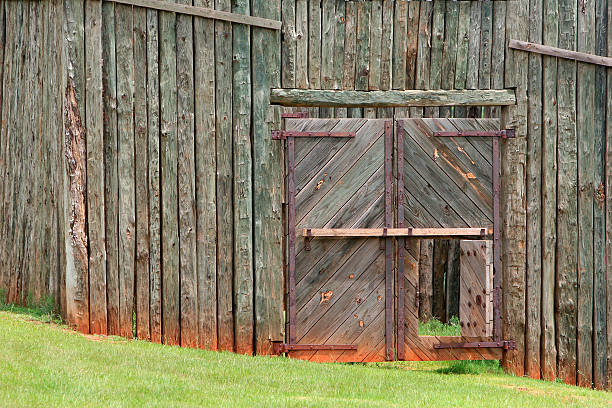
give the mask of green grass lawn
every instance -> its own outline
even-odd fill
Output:
[[[54,320],[45,314],[4,307],[0,314],[0,406],[46,407],[119,406],[212,406],[275,407],[279,406],[346,407],[378,406],[425,407],[612,407],[612,394],[552,383],[508,376],[502,373],[496,362],[468,363],[317,364],[282,358],[252,357],[158,345],[142,341],[128,341],[114,337],[86,337],[45,321]]]

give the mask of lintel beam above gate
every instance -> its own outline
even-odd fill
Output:
[[[315,237],[336,237],[340,238],[355,237],[427,237],[431,238],[438,237],[481,237],[489,235],[493,233],[493,229],[488,227],[481,228],[386,228],[366,228],[344,229],[315,229],[303,228],[303,236],[308,238]]]
[[[278,89],[271,89],[270,98],[270,103],[285,106],[316,107],[429,107],[452,106],[503,106],[516,104],[516,98],[514,90],[399,90],[377,91],[331,90],[291,89]]]

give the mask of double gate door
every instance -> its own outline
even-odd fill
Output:
[[[483,326],[482,335],[475,337],[460,336],[444,338],[418,335],[418,301],[419,237],[453,236],[479,240],[481,249],[493,228],[492,147],[491,138],[435,137],[434,132],[457,131],[489,131],[498,129],[498,120],[450,119],[408,119],[395,121],[379,119],[289,119],[285,125],[287,169],[286,189],[288,206],[287,267],[288,342],[284,349],[291,357],[316,361],[363,362],[397,360],[499,359],[501,355],[500,343],[489,348],[494,340]]]

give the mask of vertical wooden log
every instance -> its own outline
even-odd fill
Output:
[[[467,83],[467,76],[469,49],[471,11],[470,2],[460,2],[459,7],[458,39],[457,42],[457,54],[455,78],[455,89],[466,89]],[[464,107],[456,107],[454,117],[467,117],[467,109]],[[505,52],[505,42],[503,45]],[[504,30],[505,28],[505,20],[504,22]]]
[[[296,54],[296,88],[304,89],[308,88],[308,4],[307,0],[295,0],[296,2]]]
[[[557,129],[558,118],[557,113],[557,58],[543,56],[543,89],[542,108],[543,112],[542,145],[542,245],[542,291],[541,314],[542,318],[541,327],[542,334],[541,351],[541,370],[543,378],[551,381],[556,379],[557,358],[556,341],[555,306],[555,268],[557,237]],[[544,0],[543,7],[543,44],[558,47],[559,24],[558,19],[558,4],[556,0]]]
[[[420,247],[418,276],[419,284],[419,307],[418,314],[419,320],[425,322],[429,320],[433,317],[433,244],[433,240],[421,240]]]
[[[233,282],[233,198],[232,186],[233,182],[232,120],[232,28],[229,22],[215,21],[216,101],[216,152],[217,170],[216,193],[217,197],[224,197],[224,200],[217,200],[217,299],[218,349],[225,351],[234,351],[234,327],[232,286]],[[229,0],[216,0],[216,9],[227,11],[231,8]]]
[[[478,89],[479,83],[479,74],[481,43],[481,30],[482,8],[484,3],[479,1],[471,1],[470,20],[469,45],[466,84],[466,89]],[[482,109],[479,107],[470,107],[468,110],[470,117],[475,118],[482,117]]]
[[[431,46],[432,42],[431,33],[433,8],[432,2],[421,2],[419,15],[418,36],[418,47],[416,63],[415,89],[429,89],[431,56]],[[423,117],[423,108],[410,108],[410,117]],[[429,243],[422,243],[421,248],[430,246]]]
[[[368,86],[370,71],[370,36],[371,10],[372,6],[371,2],[357,2],[357,11],[356,48],[355,75],[354,90],[367,90]],[[356,109],[352,111],[354,118],[359,110],[359,116],[363,118],[364,112],[362,109]],[[368,115],[371,116],[371,110]]]
[[[343,89],[348,90],[356,89],[355,88],[356,56],[357,45],[356,41],[357,35],[357,4],[354,2],[346,2],[345,23],[345,33],[344,56],[344,64]],[[347,117],[359,117],[360,113],[360,109],[356,108],[351,108],[347,110]]]
[[[482,2],[481,21],[481,29],[480,52],[478,89],[491,89],[491,70],[493,18],[493,6],[494,2]],[[483,110],[483,117],[491,117],[491,107],[488,107]]]
[[[504,89],[504,72],[505,50],[505,43],[506,39],[505,34],[505,27],[507,2],[498,2],[494,2],[493,21],[493,33],[491,57],[491,87],[494,89]],[[499,118],[501,115],[501,107],[492,107],[490,112],[489,117],[494,118]]]
[[[66,296],[67,322],[81,332],[89,332],[88,252],[88,240],[86,228],[86,162],[85,125],[81,116],[85,111],[84,10],[83,3],[72,0],[63,0],[64,24],[63,58],[64,128],[64,197],[66,236]]]
[[[162,338],[164,343],[171,345],[180,344],[180,306],[179,245],[178,194],[177,176],[178,154],[177,127],[177,77],[176,26],[176,14],[160,11],[159,18],[159,74],[160,104],[160,162],[161,184],[161,260],[162,282]]]
[[[103,130],[104,134],[104,180],[105,228],[107,303],[107,318],[108,334],[119,335],[119,268],[118,195],[118,166],[117,113],[117,87],[115,33],[115,3],[103,2],[102,7],[102,72],[104,107],[104,112],[103,116],[104,122]]]
[[[308,23],[308,60],[307,64],[308,74],[308,84],[310,89],[321,89],[321,71],[322,57],[321,53],[322,49],[321,36],[322,16],[321,1],[308,1],[308,15],[307,19]],[[319,117],[319,108],[308,108],[311,117]]]
[[[576,124],[578,144],[578,240],[579,244],[578,263],[578,332],[577,336],[578,356],[577,368],[578,372],[577,383],[582,386],[592,386],[593,342],[593,278],[594,274],[593,241],[593,217],[595,193],[594,183],[594,150],[595,128],[594,120],[595,98],[595,67],[590,64],[577,63],[577,119]],[[595,53],[595,2],[584,2],[578,15],[578,26],[577,47],[580,52]]]
[[[433,278],[432,289],[433,298],[432,305],[432,315],[443,322],[447,322],[446,309],[446,300],[445,287],[446,269],[448,257],[449,241],[447,240],[434,240],[433,265],[433,270],[432,274]]]
[[[460,245],[461,241],[457,240],[449,240],[449,246],[447,263],[446,286],[446,310],[447,322],[453,317],[459,317],[460,285]]]
[[[147,101],[148,129],[148,187],[149,209],[149,278],[150,290],[149,301],[150,335],[151,341],[158,343],[162,342],[162,282],[161,257],[162,253],[161,226],[160,134],[160,115],[159,40],[158,31],[159,15],[158,11],[148,9],[147,14]]]
[[[335,42],[334,50],[333,85],[333,89],[343,89],[344,68],[345,60],[345,35],[346,23],[345,18],[347,5],[345,1],[339,0],[335,0],[335,18],[334,22],[335,28],[335,32],[334,36]],[[347,117],[347,108],[336,108],[334,114],[335,117],[343,118]]]
[[[370,31],[369,40],[369,63],[368,74],[369,72],[367,90],[380,90],[382,53],[381,45],[382,39],[383,24],[382,17],[382,0],[371,2],[369,33]],[[364,110],[364,117],[371,118],[376,118],[376,109],[372,108],[368,108]]]
[[[335,41],[334,31],[335,21],[335,0],[321,0],[320,4],[321,12],[321,58],[320,77],[321,89],[333,89],[333,76]],[[320,117],[325,118],[333,117],[333,108],[320,108]]]
[[[606,265],[607,290],[607,383],[608,389],[612,389],[612,262],[609,261],[612,259],[612,162],[612,121],[607,120],[606,125],[606,152],[605,156],[606,174],[606,255],[607,262]],[[612,112],[612,70],[607,69],[607,98],[606,102],[607,116]],[[612,51],[612,30],[608,30],[607,37],[607,55],[611,55]],[[608,23],[612,22],[612,2],[608,2],[608,7],[607,11]]]
[[[5,51],[7,42],[6,35],[6,28],[7,16],[5,8],[5,3],[3,0],[0,4],[0,45],[0,76],[0,170],[3,174],[7,174],[7,160],[4,146],[7,138],[6,119],[6,113],[10,91],[4,91],[4,87],[6,79],[5,75],[8,69],[5,69],[5,54],[7,57],[7,68],[9,67],[9,59],[10,51]],[[5,216],[6,209],[4,197],[4,192],[7,178],[5,176],[0,182],[0,233],[4,233],[4,229],[6,225]],[[8,270],[5,266],[0,269],[0,297],[0,301],[6,302],[6,298],[8,282]],[[7,259],[5,254],[6,248],[6,242],[0,243],[0,258]]]
[[[195,347],[198,343],[196,252],[196,210],[194,116],[194,66],[193,43],[193,16],[178,14],[176,18],[177,72],[177,102],[178,190],[180,281],[180,312],[181,346]],[[182,4],[192,4],[191,0],[180,0]]]
[[[445,39],[444,35],[445,33],[445,5],[446,1],[442,0],[435,0],[433,4],[430,45],[431,43],[431,58],[429,76],[429,84],[427,89],[441,89],[441,76],[443,64],[443,50]],[[432,108],[425,108],[424,113],[425,117],[440,117],[440,109],[436,107]]]
[[[148,164],[148,135],[147,92],[147,69],[138,69],[148,63],[147,52],[147,10],[143,8],[133,8],[133,19],[134,75],[134,105],[135,181],[136,231],[135,283],[136,336],[140,339],[150,339],[150,270],[149,205]]]
[[[526,192],[527,200],[527,236],[526,305],[526,327],[525,362],[526,374],[532,378],[540,378],[541,291],[541,265],[542,259],[541,236],[541,228],[542,150],[542,56],[533,53],[528,56],[528,125],[527,152],[527,164],[526,168],[527,176]],[[542,43],[542,0],[530,0],[529,29],[529,40],[536,43]]]
[[[235,352],[242,354],[253,354],[254,323],[253,318],[253,254],[252,227],[253,223],[251,133],[251,64],[250,27],[243,25],[233,25],[233,100],[232,105],[233,127],[234,165],[233,169],[234,177],[234,281],[234,310]],[[249,0],[238,0],[233,3],[232,12],[249,15]]]
[[[135,189],[134,166],[134,79],[133,32],[133,6],[117,5],[115,11],[117,67],[117,109],[118,131],[118,171],[119,193],[119,327],[121,336],[131,338],[133,334],[134,290],[135,260]]]
[[[295,88],[296,78],[296,61],[297,41],[296,18],[296,0],[282,0],[282,20],[283,24],[281,30],[281,39],[282,43],[281,56],[281,86],[285,88]]]
[[[407,59],[408,59],[407,51],[408,47],[407,24],[408,3],[404,2],[393,2],[395,10],[393,24],[393,39],[391,85],[392,89],[404,89],[406,85]],[[405,109],[395,109],[397,117],[406,117]],[[418,2],[411,2],[410,4],[418,4]]]
[[[442,89],[454,89],[457,55],[457,43],[458,39],[457,35],[458,31],[459,4],[456,2],[446,2],[443,53],[441,80],[440,84]],[[452,107],[442,107],[440,110],[440,117],[452,117]]]
[[[106,279],[106,270],[104,184],[104,159],[102,73],[102,3],[94,0],[88,0],[85,4],[85,24],[86,36],[85,53],[86,75],[86,106],[87,182],[87,201],[89,248],[90,329],[92,333],[101,334],[107,334]]]
[[[254,27],[252,31],[253,39],[252,55],[253,113],[253,122],[254,204],[255,302],[256,335],[256,354],[272,354],[272,341],[280,341],[284,339],[283,304],[283,277],[279,272],[283,270],[282,242],[282,192],[280,188],[283,178],[282,146],[269,138],[271,129],[277,129],[280,124],[280,113],[278,109],[269,106],[269,91],[272,87],[280,85],[280,72],[273,68],[280,60],[280,37],[278,32]],[[258,0],[252,2],[252,15],[273,18],[280,18],[280,0]]]
[[[527,124],[527,94],[528,66],[526,53],[506,51],[511,56],[506,68],[505,85],[516,87],[517,105],[509,108],[504,108],[501,128],[510,127],[516,129],[518,138],[501,142],[501,155],[503,159],[501,165],[502,180],[501,193],[502,240],[503,244],[502,257],[502,285],[503,289],[502,336],[516,341],[517,349],[505,352],[503,364],[508,371],[520,376],[524,375],[525,315],[525,266],[526,262],[525,245],[526,238],[525,177]],[[506,38],[528,39],[528,30],[529,0],[518,0],[508,3]]]
[[[595,98],[594,121],[595,127],[594,138],[594,176],[593,185],[595,190],[594,207],[594,281],[593,302],[594,306],[593,379],[594,386],[599,389],[605,389],[607,385],[607,340],[606,335],[608,329],[606,319],[606,254],[605,243],[606,239],[605,198],[606,194],[605,185],[606,125],[606,101],[607,93],[602,91],[606,89],[606,67],[595,67]],[[595,19],[596,34],[595,51],[598,55],[608,55],[607,50],[609,23],[607,12],[607,2],[603,0],[596,0]]]
[[[217,350],[217,316],[216,267],[217,263],[216,230],[216,194],[215,187],[216,169],[215,146],[215,66],[211,62],[215,58],[214,20],[195,18],[194,23],[194,49],[195,73],[195,132],[196,200],[197,258],[199,347],[213,350]],[[213,0],[200,0],[193,3],[198,6],[214,8]]]
[[[558,103],[558,133],[557,162],[558,166],[557,179],[557,242],[556,273],[557,285],[555,293],[556,301],[558,361],[557,377],[561,378],[567,383],[576,384],[577,276],[577,250],[578,246],[577,229],[577,150],[576,127],[576,62],[559,59],[557,91]],[[559,3],[559,47],[567,49],[576,49],[576,26],[577,12],[576,1],[562,0]]]

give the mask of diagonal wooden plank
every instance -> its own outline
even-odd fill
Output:
[[[339,121],[334,119],[286,119],[286,130],[299,131],[330,131],[338,125]],[[295,141],[295,159],[296,167],[321,140],[320,138],[297,138]],[[336,142],[346,142],[346,140],[339,140]]]

